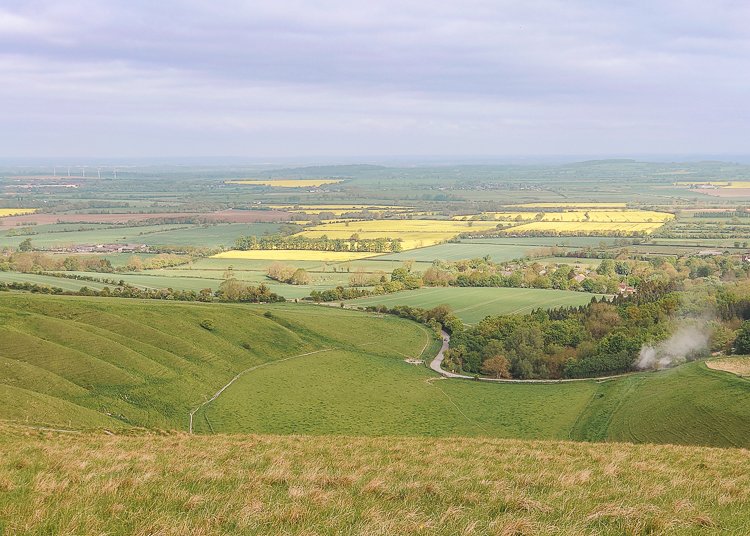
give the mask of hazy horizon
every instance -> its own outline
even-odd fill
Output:
[[[339,0],[310,4],[292,0],[276,2],[100,2],[81,0],[66,2],[9,0],[0,7],[0,156],[19,159],[50,155],[59,160],[156,158],[176,160],[189,158],[328,161],[415,160],[498,160],[603,158],[648,155],[743,155],[750,132],[748,95],[750,83],[750,5],[731,1],[709,3],[668,1],[600,5],[582,1],[506,2],[343,2]]]

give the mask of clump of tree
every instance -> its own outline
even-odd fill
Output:
[[[311,283],[311,278],[308,272],[301,268],[296,268],[280,262],[275,262],[267,267],[267,276],[272,279],[283,283],[295,285],[307,285]]]
[[[263,302],[268,303],[282,301],[286,300],[282,297],[270,291],[269,287],[263,284],[256,286],[251,285],[239,280],[235,277],[232,269],[228,269],[224,275],[224,279],[215,293],[215,297],[221,301],[238,302],[247,302],[256,303]]]
[[[345,252],[353,251],[383,253],[403,251],[402,240],[399,238],[389,238],[363,239],[355,233],[349,238],[329,238],[325,235],[318,237],[309,237],[301,235],[286,236],[281,234],[274,234],[262,236],[247,236],[238,238],[235,243],[236,250],[274,250],[279,249],[294,250]]]
[[[433,328],[438,337],[442,329],[450,334],[457,335],[463,331],[464,326],[460,319],[454,314],[450,306],[446,304],[442,304],[430,309],[427,309],[402,305],[403,306],[388,307],[383,305],[377,306],[368,306],[364,310],[385,314],[389,314],[423,323]]]
[[[643,344],[664,338],[669,331],[671,319],[678,307],[678,296],[666,286],[652,286],[650,293],[647,288],[640,298],[618,299],[613,302],[594,299],[586,306],[561,308],[548,311],[538,310],[530,314],[489,317],[453,337],[444,362],[449,369],[474,374],[482,373],[497,377],[509,377],[521,379],[537,379],[597,376],[630,371]]]

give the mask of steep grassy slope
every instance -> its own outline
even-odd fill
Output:
[[[189,411],[211,396],[239,372],[253,366],[325,348],[341,348],[356,352],[363,341],[389,339],[404,352],[416,357],[428,345],[428,331],[420,325],[391,317],[380,318],[344,311],[309,306],[275,305],[271,307],[99,299],[6,294],[0,296],[0,413],[0,418],[79,427],[107,426],[116,427],[139,426],[186,429]],[[371,354],[398,356],[387,349]]]
[[[206,535],[223,534],[397,534],[600,535],[647,534],[693,535],[750,533],[750,454],[747,450],[620,444],[591,444],[480,439],[362,438],[298,436],[113,436],[43,432],[0,425],[0,532],[10,534]]]
[[[685,443],[699,445],[750,447],[750,381],[710,369],[702,362],[694,362],[676,368],[655,373],[641,374],[598,384],[596,392],[571,433],[571,438],[594,441],[608,440],[659,443]]]

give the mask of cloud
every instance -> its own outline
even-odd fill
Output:
[[[467,154],[514,154],[743,151],[749,128],[746,96],[750,88],[750,11],[743,3],[666,1],[611,4],[578,1],[502,2],[351,1],[201,2],[197,1],[117,2],[35,0],[30,2],[8,1],[0,14],[0,114],[5,118],[0,143],[5,154],[85,154],[94,149],[117,155],[139,124],[142,131],[126,145],[135,154],[175,150],[179,154],[310,154],[313,149],[328,154],[440,153]],[[71,134],[64,142],[48,132],[62,128]]]

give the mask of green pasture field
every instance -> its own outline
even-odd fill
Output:
[[[279,363],[252,372],[241,378],[196,416],[201,432],[240,433],[326,434],[360,436],[384,435],[475,436],[534,438],[565,438],[579,413],[586,405],[594,389],[594,383],[541,385],[494,385],[457,381],[441,381],[425,367],[410,365],[403,360],[417,355],[405,353],[389,339],[375,341],[365,334],[362,348],[378,349],[382,356],[364,357],[350,351],[334,350]]]
[[[563,306],[577,306],[589,303],[593,297],[599,298],[601,295],[572,291],[514,288],[460,287],[431,287],[408,291],[404,291],[392,294],[362,298],[347,301],[347,305],[361,307],[383,305],[391,307],[398,305],[407,305],[415,307],[430,308],[443,304],[448,304],[465,323],[475,323],[490,315],[513,314],[527,313],[534,309],[541,308],[548,309]]]
[[[152,246],[195,246],[213,248],[223,246],[229,248],[233,246],[236,239],[242,236],[272,234],[279,231],[280,225],[272,223],[238,223],[232,224],[200,225],[178,230],[155,233],[142,237],[141,242]]]
[[[8,236],[8,231],[0,231],[0,247],[17,247],[21,241],[30,238],[34,247],[41,248],[62,247],[82,244],[132,243],[156,246],[190,246],[214,248],[221,246],[231,247],[238,237],[246,235],[261,235],[277,232],[280,225],[271,223],[249,223],[247,224],[220,224],[212,225],[174,224],[135,226],[130,227],[124,226],[115,227],[102,225],[98,226],[67,224],[62,225],[53,232],[45,232],[46,225],[32,228],[39,234],[19,236]],[[68,231],[61,231],[61,229],[71,229]],[[84,227],[88,230],[77,230]]]
[[[303,268],[310,271],[323,271],[324,265],[319,261],[274,261],[255,259],[234,259],[212,258],[200,258],[190,263],[172,268],[181,271],[199,270],[224,272],[230,267],[235,271],[258,271],[265,272],[268,266],[274,262],[282,262],[293,266],[297,268]]]
[[[0,271],[0,282],[12,282],[31,283],[53,287],[57,287],[67,291],[77,292],[84,286],[99,290],[108,285],[103,283],[86,281],[82,281],[45,275],[31,274],[15,272],[8,272]],[[92,274],[86,273],[86,275],[99,275],[97,274]]]
[[[608,237],[596,237],[587,236],[583,237],[507,237],[485,238],[474,238],[461,240],[461,244],[489,244],[498,245],[523,246],[533,249],[555,246],[569,248],[602,247],[609,247],[628,242],[627,239]]]
[[[489,256],[493,261],[498,262],[506,261],[524,257],[531,251],[538,248],[526,245],[492,244],[485,243],[478,244],[463,242],[459,243],[450,243],[410,250],[394,254],[384,255],[376,258],[383,260],[430,262],[437,260],[444,260],[451,261]]]
[[[168,225],[153,225],[145,226],[100,228],[82,231],[41,233],[36,235],[7,237],[7,232],[0,232],[0,247],[16,247],[25,239],[30,238],[34,248],[42,248],[65,247],[81,244],[88,244],[127,243],[144,244],[146,239],[156,233],[179,228],[192,227],[186,224],[170,224]]]

